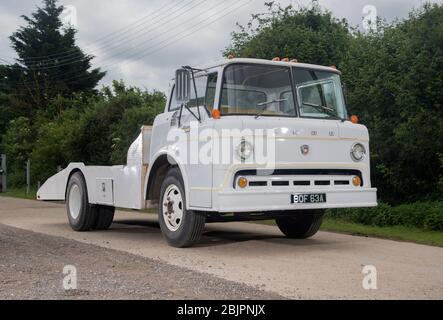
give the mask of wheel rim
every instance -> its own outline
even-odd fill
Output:
[[[164,193],[163,197],[162,206],[162,215],[165,223],[167,227],[170,231],[174,231],[178,230],[182,222],[183,218],[183,212],[184,210],[183,205],[183,201],[181,193],[179,189],[176,185],[173,184],[168,186]]]
[[[73,184],[70,189],[69,194],[69,212],[70,216],[74,219],[77,219],[80,213],[81,207],[81,194],[79,186],[77,184]]]

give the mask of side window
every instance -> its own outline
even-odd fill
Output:
[[[197,100],[195,97],[195,93],[194,88],[192,85],[191,99],[188,104],[189,107],[205,106],[211,111],[214,107],[215,94],[217,79],[217,73],[211,73],[213,74],[196,77],[195,81],[197,92]],[[177,101],[175,95],[175,87],[173,87],[169,106],[168,111],[175,111],[179,109],[180,105]]]
[[[193,84],[191,88],[191,97],[192,97],[188,104],[189,108],[190,107],[204,106],[205,104],[207,87],[208,76],[204,75],[205,76],[200,76],[195,78],[195,82],[197,94],[197,98],[196,100],[195,94],[195,90],[193,86]]]
[[[175,92],[175,86],[174,86],[171,92],[171,96],[169,105],[168,110],[171,111],[175,111],[179,109],[180,107],[176,99]]]

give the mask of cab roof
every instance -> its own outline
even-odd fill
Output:
[[[267,65],[284,66],[289,66],[301,68],[305,68],[314,70],[332,72],[340,74],[342,73],[334,67],[317,65],[313,64],[303,63],[297,62],[275,61],[263,59],[245,58],[233,58],[231,59],[223,59],[215,62],[200,66],[198,68],[203,70],[210,69],[236,63],[246,63]]]

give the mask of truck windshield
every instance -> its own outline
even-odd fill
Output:
[[[294,103],[296,97],[300,117],[330,119],[347,119],[346,109],[339,74],[331,72],[293,67],[293,79],[291,79],[291,71],[289,67],[253,64],[232,64],[227,66],[224,72],[220,111],[223,115],[235,115],[276,116],[296,116],[296,109]]]
[[[299,111],[301,117],[322,118],[341,118],[343,119],[347,117],[343,94],[339,75],[335,73],[294,68],[294,80]]]
[[[243,114],[260,116],[262,115],[273,116],[295,116],[296,112],[294,106],[294,101],[291,82],[291,73],[289,67],[285,67],[253,64],[233,64],[226,67],[224,72],[221,102],[221,114]]]

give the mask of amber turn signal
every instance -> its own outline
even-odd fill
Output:
[[[247,186],[248,182],[248,180],[244,177],[240,177],[237,182],[238,186],[241,188],[245,188]]]
[[[358,124],[359,120],[357,116],[356,115],[352,115],[350,118],[351,122],[355,124]]]
[[[213,109],[211,113],[213,118],[216,119],[220,119],[221,115],[220,111],[217,109]]]
[[[354,176],[352,179],[352,181],[353,185],[357,187],[357,186],[361,186],[361,178],[358,176]]]
[[[280,58],[279,57],[275,57],[271,60],[274,61],[280,61]]]

